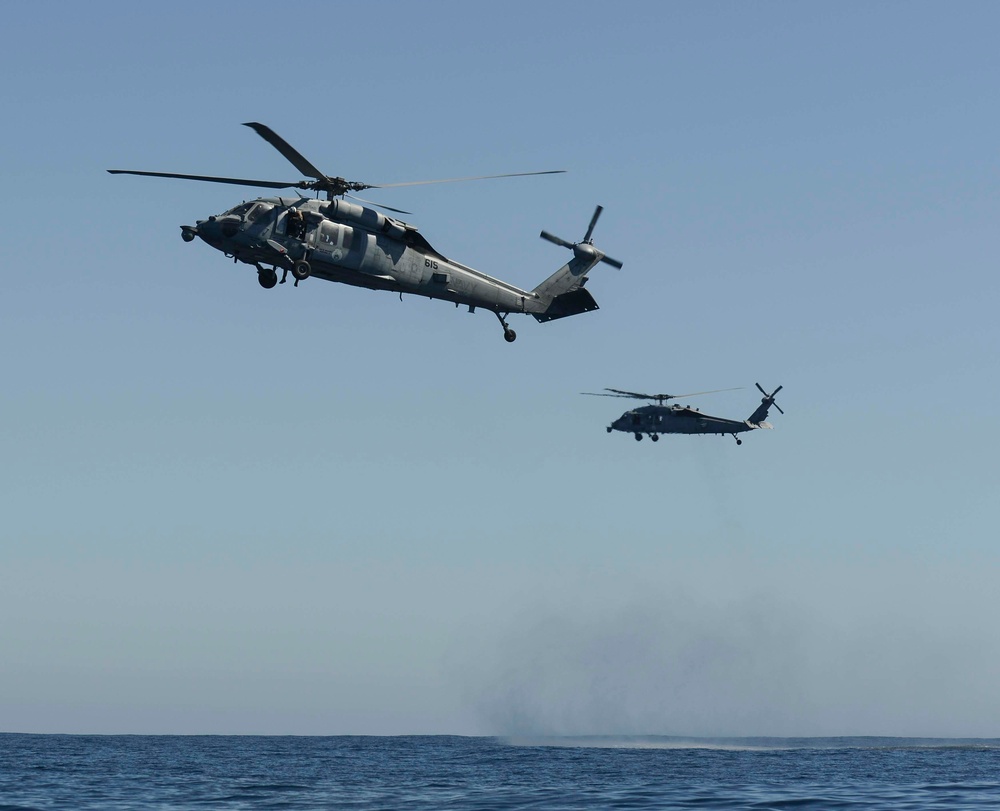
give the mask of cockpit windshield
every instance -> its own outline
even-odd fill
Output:
[[[253,223],[271,211],[273,207],[269,204],[251,201],[237,206],[225,212],[222,216],[235,216],[245,220],[249,223]]]
[[[247,213],[254,204],[251,202],[249,203],[244,203],[229,210],[224,212],[222,216],[228,216],[232,215],[241,217]]]

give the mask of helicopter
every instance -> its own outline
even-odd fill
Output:
[[[770,407],[774,406],[780,413],[785,414],[774,400],[782,385],[769,394],[756,382],[757,387],[764,396],[755,411],[744,421],[711,416],[689,406],[665,405],[668,400],[737,389],[722,389],[677,395],[667,394],[648,394],[605,388],[605,393],[583,392],[582,394],[594,396],[619,397],[654,401],[655,405],[642,406],[626,412],[607,427],[608,434],[615,430],[634,434],[636,441],[642,440],[644,434],[648,434],[652,441],[657,442],[661,433],[702,434],[730,434],[740,446],[743,441],[736,434],[758,429],[772,429],[772,425],[766,421]]]
[[[281,153],[298,171],[312,179],[288,182],[157,172],[109,169],[109,173],[171,178],[275,189],[292,188],[316,193],[316,199],[307,196],[258,198],[189,225],[180,225],[182,240],[190,243],[197,237],[229,258],[256,267],[259,285],[268,290],[278,285],[277,270],[282,268],[282,284],[290,271],[297,284],[310,277],[372,289],[419,295],[467,306],[472,314],[478,307],[495,313],[502,327],[505,340],[512,343],[517,336],[506,320],[511,313],[530,314],[541,323],[599,309],[592,295],[585,288],[588,272],[602,262],[619,269],[624,265],[595,247],[591,235],[604,208],[597,206],[582,241],[572,242],[542,231],[541,238],[572,251],[574,257],[532,290],[523,289],[452,260],[432,247],[416,227],[362,204],[366,203],[401,215],[410,213],[354,197],[355,203],[345,198],[349,192],[414,185],[562,173],[558,170],[387,184],[366,184],[324,174],[268,126],[255,122],[244,123]],[[326,192],[326,200],[319,200],[319,192]]]

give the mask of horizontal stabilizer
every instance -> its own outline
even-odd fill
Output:
[[[545,322],[595,310],[599,308],[592,295],[582,286],[574,290],[554,297],[547,310],[541,313],[532,313],[539,322]]]

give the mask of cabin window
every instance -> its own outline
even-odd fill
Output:
[[[449,279],[449,274],[442,272],[433,272],[431,279],[433,283],[442,284],[448,283]]]
[[[334,248],[340,247],[346,251],[350,249],[352,244],[353,231],[351,228],[327,221],[322,224],[320,230],[320,245],[331,252]]]
[[[329,248],[335,247],[339,245],[341,228],[340,226],[329,222],[324,222],[321,227],[320,232],[320,243]]]

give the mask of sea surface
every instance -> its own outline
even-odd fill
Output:
[[[0,809],[315,809],[644,809],[651,808],[748,809],[1000,809],[1000,739],[802,738],[685,739],[668,737],[502,738],[435,736],[369,737],[139,736],[0,735]]]

